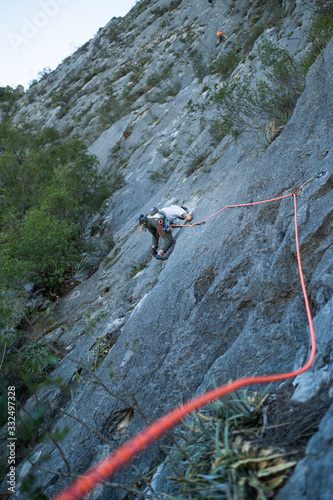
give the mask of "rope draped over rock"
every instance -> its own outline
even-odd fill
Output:
[[[306,364],[298,370],[284,373],[241,378],[207,392],[174,409],[154,422],[123,445],[102,461],[92,468],[81,477],[77,479],[66,489],[61,493],[55,496],[52,500],[80,500],[91,491],[100,483],[105,481],[117,471],[130,462],[133,458],[183,420],[186,416],[217,399],[248,385],[269,383],[293,378],[309,369],[313,363],[316,351],[316,343],[312,317],[306,290],[301,262],[298,234],[297,213],[297,197],[301,192],[304,186],[317,177],[321,177],[324,172],[320,172],[289,194],[263,201],[226,206],[202,221],[180,227],[186,227],[198,225],[210,219],[228,208],[243,207],[267,203],[292,197],[294,202],[294,213],[295,239],[298,267],[300,279],[310,332],[311,344],[311,351],[310,356]]]

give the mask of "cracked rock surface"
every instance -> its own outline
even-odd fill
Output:
[[[297,198],[299,238],[303,269],[318,342],[316,361],[309,372],[295,379],[295,400],[305,402],[327,387],[332,398],[333,348],[333,256],[332,252],[333,206],[332,132],[333,86],[333,49],[332,40],[308,72],[305,88],[286,127],[264,152],[251,135],[245,135],[235,142],[230,135],[215,145],[208,128],[217,111],[206,99],[208,91],[221,81],[217,75],[208,75],[199,82],[191,62],[175,56],[190,49],[186,43],[191,32],[193,48],[204,47],[207,63],[214,57],[216,24],[231,32],[250,4],[245,0],[221,4],[212,9],[206,1],[183,1],[179,9],[169,12],[169,24],[164,16],[156,18],[150,6],[137,16],[133,43],[124,51],[125,35],[120,32],[118,41],[111,41],[110,29],[122,21],[113,19],[100,33],[54,72],[26,93],[14,120],[45,120],[45,124],[65,130],[81,112],[81,123],[75,122],[79,136],[89,142],[91,152],[97,155],[102,173],[109,175],[121,161],[125,184],[115,191],[103,214],[104,230],[112,232],[115,246],[104,258],[99,258],[94,274],[80,279],[80,284],[53,306],[54,325],[42,321],[35,326],[42,340],[61,343],[66,352],[50,377],[55,380],[60,376],[70,391],[45,386],[38,393],[39,404],[48,404],[46,428],[70,429],[60,445],[72,472],[79,475],[159,416],[205,389],[215,380],[217,384],[240,377],[297,370],[309,357],[309,332],[296,259],[293,197],[289,197],[266,204],[226,209],[202,225],[174,230],[175,243],[164,263],[150,257],[151,235],[140,231],[135,218],[152,207],[175,203],[187,206],[197,222],[229,205],[257,202],[289,194],[319,171],[325,173],[308,184]],[[333,409],[332,405],[308,444],[305,456],[278,495],[277,499],[327,500],[333,496],[331,467],[332,451]],[[137,77],[139,88],[147,85],[150,75],[171,64],[169,76],[148,91],[152,97],[137,96],[136,106],[102,130],[98,128],[98,118],[92,114],[108,97],[99,91],[119,71],[111,86],[115,93]],[[39,442],[33,451],[32,461],[36,463],[42,454],[50,455],[46,470],[62,472],[63,476],[45,472],[37,475],[37,482],[49,498],[70,483],[64,462],[53,442]],[[309,13],[296,1],[296,8],[280,29],[279,43],[294,53],[303,49],[297,15],[307,21]],[[132,462],[143,474],[152,469],[162,453],[156,444]],[[64,116],[48,107],[52,92],[58,93],[65,87],[70,111]],[[124,489],[99,486],[91,498],[110,500],[129,498]],[[130,486],[138,481],[138,472],[129,466],[115,474],[113,482]],[[108,344],[108,353],[94,373],[79,368],[83,365],[94,370],[94,354],[100,337]],[[206,152],[205,164],[187,176],[192,152]],[[256,70],[256,58],[235,69],[235,74]],[[18,467],[18,477],[24,477],[34,468],[25,460]],[[278,39],[274,30],[267,29],[260,37]],[[168,173],[155,183],[150,176],[163,170]],[[35,406],[35,397],[25,404],[31,411]],[[188,104],[190,100],[198,107],[191,114]],[[161,8],[169,2],[160,0],[153,5]],[[178,85],[176,95],[167,87]],[[155,478],[160,488],[167,485]],[[12,498],[21,499],[19,491]],[[127,72],[119,72],[127,64]],[[91,321],[87,327],[87,311]]]

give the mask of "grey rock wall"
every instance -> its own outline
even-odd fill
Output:
[[[309,341],[307,320],[297,267],[293,197],[249,207],[229,208],[199,226],[174,230],[176,242],[164,263],[150,258],[150,233],[140,233],[135,218],[155,205],[186,204],[197,222],[229,205],[261,201],[288,194],[319,172],[325,173],[307,185],[297,199],[301,257],[315,326],[320,338],[316,362],[309,372],[295,380],[295,399],[304,402],[332,383],[332,151],[332,40],[308,73],[306,87],[290,120],[279,137],[263,152],[254,136],[244,135],[236,142],[228,135],[218,145],[212,141],[208,126],[216,116],[216,107],[207,99],[215,84],[221,84],[220,76],[208,74],[201,82],[196,76],[187,53],[189,46],[182,42],[193,31],[192,48],[200,48],[209,62],[215,57],[215,34],[217,26],[230,31],[248,11],[250,2],[217,2],[213,10],[205,0],[183,1],[180,7],[164,17],[155,19],[152,11],[169,3],[160,0],[138,15],[135,23],[145,29],[134,28],[133,41],[124,55],[120,42],[106,40],[107,29],[118,25],[115,19],[82,51],[74,55],[40,85],[36,101],[28,103],[29,91],[14,119],[38,120],[42,117],[63,131],[71,124],[82,138],[87,131],[91,150],[100,160],[101,170],[107,175],[114,173],[122,160],[125,185],[114,194],[103,212],[103,224],[113,235],[115,246],[89,278],[85,279],[55,305],[53,312],[57,322],[44,339],[61,341],[67,352],[51,375],[55,380],[60,376],[71,389],[69,393],[49,387],[39,390],[39,402],[51,405],[46,420],[48,428],[71,429],[60,445],[72,472],[78,475],[146,426],[147,420],[155,419],[183,401],[205,390],[214,379],[219,383],[239,377],[284,372],[299,368],[308,358]],[[75,124],[72,118],[89,105],[91,110],[106,97],[99,92],[111,74],[109,55],[113,53],[112,70],[148,51],[154,46],[154,60],[142,69],[147,77],[162,66],[172,63],[172,76],[160,85],[180,83],[179,92],[158,102],[140,96],[135,107],[104,130],[97,131],[97,118]],[[330,434],[333,423],[331,409],[309,443],[305,457],[277,498],[326,499],[333,495],[332,483],[328,471],[332,450]],[[295,53],[304,49],[297,21],[309,15],[299,1],[281,28],[279,37],[268,28],[261,37],[271,37]],[[83,93],[81,99],[72,91],[70,110],[61,118],[46,108],[53,92],[65,85],[73,90],[92,67],[110,67],[99,72],[77,91]],[[50,454],[47,470],[68,473],[57,448],[51,443],[39,443],[31,460],[37,463],[42,453]],[[50,498],[70,482],[68,478],[45,472],[36,479]],[[107,340],[111,348],[96,372],[99,384],[80,364],[93,368],[94,351],[101,337]],[[161,455],[160,447],[153,446],[133,462],[141,472],[147,472]],[[108,488],[100,486],[92,496],[96,499],[121,499],[127,494],[120,487]],[[129,466],[118,473],[113,480],[119,484],[134,485],[139,474]],[[236,69],[234,73],[244,79],[250,71],[260,71],[255,58]],[[207,156],[205,163],[190,175],[186,173],[194,156],[204,151]],[[18,467],[21,478],[34,469],[27,461]],[[164,166],[168,173],[156,183],[150,177],[152,172],[159,173]],[[184,51],[182,59],[176,63],[170,49]],[[86,424],[53,410],[59,406]],[[118,79],[112,84],[120,89],[127,84]],[[35,399],[27,401],[27,409],[34,409]],[[193,112],[188,105],[190,100],[199,107]],[[42,333],[46,324],[36,325]],[[87,311],[91,320],[87,332]],[[79,372],[82,378],[79,384],[75,375]]]

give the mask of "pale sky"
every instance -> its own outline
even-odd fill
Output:
[[[16,0],[12,1],[0,0],[1,4],[0,31],[0,88],[9,85],[16,88],[20,83],[27,89],[30,81],[41,78],[39,74],[45,68],[55,69],[59,63],[94,36],[100,27],[104,27],[113,17],[124,16],[135,4],[138,0]]]

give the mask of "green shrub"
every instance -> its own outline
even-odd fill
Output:
[[[208,73],[209,72],[207,67],[203,60],[203,57],[201,53],[197,50],[193,50],[190,52],[190,56],[192,63],[194,73],[200,82],[202,82],[204,78]]]
[[[150,0],[140,0],[138,3],[137,1],[134,7],[133,7],[131,11],[135,16],[136,17],[146,10],[151,2]]]
[[[234,51],[229,51],[221,53],[219,56],[211,66],[210,69],[211,73],[221,73],[224,79],[230,76],[239,63],[242,58]]]
[[[151,87],[159,84],[162,79],[162,74],[159,72],[155,72],[148,76],[146,82],[147,82],[147,86],[149,86]]]
[[[197,170],[203,166],[211,151],[207,150],[192,149],[194,148],[189,147],[187,153],[191,158],[190,164],[189,165],[186,170],[186,176],[188,177]]]
[[[172,73],[173,65],[172,63],[170,64],[165,66],[162,70],[162,76],[163,80],[170,78],[170,77]]]
[[[169,6],[169,10],[174,10],[180,6],[182,2],[182,0],[172,0]]]
[[[149,75],[146,80],[147,86],[150,88],[159,85],[160,82],[166,80],[171,76],[173,66],[174,65],[170,64],[164,67],[160,67],[157,71]]]
[[[22,353],[23,361],[23,369],[29,374],[34,374],[35,376],[42,377],[46,375],[49,370],[53,368],[58,361],[58,356],[55,356],[47,346],[41,344],[36,341],[33,341],[25,346]]]
[[[2,110],[6,112],[9,112],[17,100],[21,97],[20,93],[18,89],[13,89],[12,87],[8,86],[6,87],[0,87],[0,110]]]
[[[130,273],[130,277],[134,278],[133,277],[140,272],[146,267],[146,262],[145,264],[144,262],[140,264],[131,269]]]
[[[0,145],[2,152],[0,156],[0,193],[3,197],[0,201],[0,280],[9,287],[17,287],[25,280],[32,281],[39,286],[56,289],[75,269],[82,242],[82,236],[86,222],[93,213],[109,195],[110,189],[98,172],[96,157],[88,153],[86,146],[78,140],[63,141],[54,129],[45,129],[33,132],[15,129],[6,123],[0,125]]]
[[[305,82],[304,74],[302,73],[300,64],[284,49],[278,47],[268,40],[265,40],[258,48],[258,52],[259,58],[269,80],[269,86],[258,83],[258,90],[260,94],[260,99],[270,111],[271,116],[275,116],[283,125],[285,120],[281,120],[281,116],[290,116],[294,108],[299,97],[304,90]]]
[[[107,33],[107,36],[110,43],[114,42],[119,40],[119,33],[118,29],[111,27],[110,27]]]
[[[219,142],[221,142],[224,137],[230,133],[231,129],[230,124],[227,123],[224,117],[221,118],[217,119],[216,119],[211,122],[209,129],[210,134],[216,146]]]
[[[250,28],[247,32],[243,42],[242,45],[242,54],[246,54],[252,50],[254,44],[259,37],[265,30],[266,28],[264,23],[256,23],[255,25]]]
[[[167,6],[165,6],[162,8],[158,6],[152,11],[156,19],[160,17],[165,14],[169,10]]]
[[[111,91],[110,95],[104,103],[99,109],[99,119],[100,125],[104,128],[110,126],[123,116],[125,112],[124,107],[121,105],[119,97],[115,95]],[[124,96],[121,97],[124,98]],[[128,112],[128,108],[127,109]]]
[[[165,145],[158,147],[158,152],[162,154],[163,158],[167,158],[166,159],[170,157],[172,153],[172,148],[166,145]]]
[[[66,273],[72,273],[77,263],[78,251],[76,241],[78,234],[78,227],[73,223],[58,219],[41,208],[28,210],[15,231],[9,231],[2,236],[9,242],[3,243],[0,258],[1,267],[0,275],[4,283],[9,286],[22,281],[33,282],[38,286],[57,287],[63,282]]]
[[[303,71],[306,73],[315,60],[320,54],[330,40],[333,35],[333,0],[326,1],[322,0],[317,0],[314,15],[309,27],[305,31],[308,43],[311,43],[311,49],[307,56],[303,59]]]
[[[179,80],[172,85],[168,85],[165,90],[165,94],[168,96],[170,96],[175,97],[179,92],[181,88],[181,83]]]
[[[157,171],[148,171],[150,172],[149,179],[153,182],[164,182],[168,181],[175,167],[174,166],[170,166],[166,163]]]
[[[11,292],[2,285],[0,288],[0,344],[2,343],[10,345],[15,338],[14,329],[17,325],[21,318],[22,312],[22,305],[20,301],[20,298],[12,295]]]
[[[73,140],[61,144],[57,149],[57,156],[58,164],[40,199],[41,204],[47,209],[48,213],[54,214],[60,219],[65,219],[84,225],[92,213],[98,209],[109,194],[109,186],[103,178],[98,172],[98,162],[96,157],[88,152],[86,146],[80,141]]]
[[[262,130],[269,121],[275,120],[276,128],[286,124],[292,113],[298,99],[304,89],[305,81],[301,67],[286,50],[280,48],[269,41],[265,41],[258,47],[258,54],[266,75],[267,80],[254,83],[250,78],[244,83],[235,80],[227,82],[213,94],[213,101],[221,105],[221,116],[220,121],[223,132],[230,132],[235,138],[242,132],[254,130]]]
[[[256,41],[265,30],[274,26],[279,26],[282,24],[284,17],[289,13],[284,9],[282,0],[269,0],[261,1],[250,2],[250,6],[247,18],[248,20],[243,24],[239,24],[234,32],[237,33],[237,44],[234,50],[238,53],[241,53],[244,57],[251,51]]]

